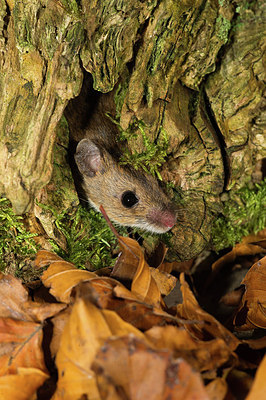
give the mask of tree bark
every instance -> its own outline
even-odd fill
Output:
[[[262,59],[264,38],[263,25],[265,6],[262,0],[251,2],[220,0],[185,0],[178,2],[174,0],[125,1],[69,0],[0,0],[1,25],[0,30],[0,92],[1,100],[0,123],[0,157],[2,165],[0,172],[1,192],[10,199],[17,213],[33,210],[33,200],[50,181],[53,168],[52,152],[56,136],[56,127],[69,100],[79,95],[85,70],[93,76],[93,89],[105,93],[116,87],[117,117],[122,128],[127,129],[133,121],[142,121],[150,141],[158,141],[165,131],[169,141],[167,160],[160,171],[164,181],[174,183],[173,197],[186,209],[184,217],[173,230],[172,245],[180,259],[190,258],[201,251],[210,241],[211,220],[220,210],[220,194],[225,190],[234,191],[248,182],[258,160],[266,156],[265,136],[263,132],[263,68]],[[132,152],[136,147],[136,140],[128,140]],[[65,185],[62,179],[55,185]],[[138,147],[145,145],[138,139]]]

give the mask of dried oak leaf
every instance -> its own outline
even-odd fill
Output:
[[[146,330],[155,325],[169,323],[176,323],[180,322],[180,319],[171,315],[159,308],[141,301],[129,290],[117,281],[111,278],[94,278],[89,281],[78,285],[77,290],[81,284],[83,287],[83,295],[87,297],[94,304],[98,307],[115,311],[122,318],[137,328],[142,330]]]
[[[174,358],[181,357],[187,361],[192,367],[201,372],[206,371],[214,370],[225,363],[229,358],[231,354],[231,351],[221,338],[215,338],[211,340],[205,341],[200,340],[194,337],[189,331],[184,328],[169,325],[164,327],[155,326],[145,332],[145,335],[154,346],[159,349],[167,349],[172,351]]]
[[[173,360],[171,353],[168,351],[156,350],[151,347],[144,341],[131,335],[118,338],[109,338],[99,350],[93,364],[93,369],[97,375],[97,380],[99,391],[101,395],[100,399],[111,399],[110,392],[116,394],[115,398],[122,399],[141,400],[145,399],[154,400],[165,400],[169,399],[178,400],[197,400],[208,399],[208,397],[199,374],[192,371],[191,367],[182,359]],[[118,394],[122,394],[121,398]]]
[[[138,299],[147,303],[159,306],[163,303],[160,291],[155,280],[152,275],[150,267],[145,260],[143,251],[138,242],[130,238],[118,236],[118,241],[121,248],[122,252],[117,261],[111,276],[116,278],[132,280],[131,292],[136,295]]]
[[[161,271],[157,268],[150,268],[151,274],[151,275],[155,281],[161,294],[161,295],[166,296],[173,290],[176,285],[177,281],[177,278],[170,274],[165,271]]]
[[[265,355],[257,370],[253,384],[251,390],[246,398],[246,400],[254,400],[265,399],[266,389],[266,382],[265,378],[266,374],[266,355]]]
[[[217,378],[208,383],[206,387],[206,391],[208,395],[210,400],[223,400],[227,397],[226,396],[228,389],[227,384],[224,378]]]
[[[77,269],[74,264],[63,260],[62,258],[54,254],[44,250],[40,250],[37,254],[35,264],[38,267],[48,265],[50,265],[48,269],[44,272],[41,278],[43,283],[46,287],[50,288],[50,293],[59,301],[66,303],[70,303],[71,291],[79,282],[87,280],[98,276],[95,273],[84,270]]]
[[[48,377],[48,375],[38,369],[32,368],[18,368],[16,374],[6,375],[0,377],[0,399],[7,400],[27,400],[35,398],[35,393],[37,389],[41,386]]]
[[[16,374],[18,368],[32,368],[37,369],[43,372],[46,372],[42,348],[42,325],[36,323],[11,319],[12,318],[0,318],[0,376],[11,374]]]
[[[122,320],[115,312],[108,310],[100,310],[90,302],[86,301],[82,298],[77,298],[68,321],[65,325],[56,359],[56,363],[58,370],[58,382],[56,391],[52,400],[58,400],[64,398],[64,400],[76,400],[87,397],[93,399],[101,399],[98,389],[95,375],[91,368],[91,365],[97,352],[107,338],[114,336],[126,335],[130,333],[137,337],[144,338],[143,334],[131,325]]]
[[[212,268],[212,273],[215,275],[226,265],[235,261],[238,256],[245,256],[254,255],[262,253],[266,253],[266,228],[255,235],[253,234],[246,237],[240,243],[235,245],[232,250],[213,263]]]
[[[245,289],[244,293],[242,297],[241,304],[236,315],[234,319],[234,323],[238,330],[248,330],[253,328],[258,327],[266,329],[266,256],[265,256],[251,267],[247,273],[240,285],[244,285]]]
[[[160,271],[164,271],[168,273],[170,273],[173,271],[184,272],[189,274],[194,263],[195,259],[194,258],[189,260],[181,262],[176,261],[172,262],[165,262],[160,265],[159,268]]]
[[[41,322],[57,313],[62,309],[65,308],[65,305],[59,304],[49,304],[34,302],[29,300],[29,296],[27,291],[22,284],[20,280],[11,275],[5,275],[0,272],[0,296],[1,300],[0,305],[0,317],[7,317],[16,319],[20,320],[29,321]]]
[[[122,251],[115,265],[111,276],[116,278],[123,279],[132,280],[131,291],[141,300],[149,304],[155,305],[159,307],[164,305],[161,294],[155,280],[151,274],[150,268],[145,259],[143,251],[137,241],[127,237],[123,237],[118,234],[108,217],[103,207],[100,205],[100,210],[110,227],[110,228],[116,236]]]
[[[193,320],[199,322],[194,322],[189,324],[183,325],[193,336],[199,340],[208,341],[212,339],[218,338],[222,339],[224,343],[227,347],[229,352],[235,357],[234,351],[241,342],[228,330],[212,316],[205,311],[200,307],[189,286],[185,279],[184,273],[181,273],[180,277],[181,289],[184,303],[177,305],[177,312],[180,317],[188,320],[192,322]]]

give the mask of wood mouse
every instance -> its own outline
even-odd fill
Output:
[[[156,233],[164,233],[173,227],[176,222],[176,216],[175,209],[159,185],[156,179],[142,171],[136,171],[133,167],[120,165],[119,161],[123,148],[116,139],[118,132],[116,125],[106,116],[107,111],[113,115],[115,106],[111,95],[92,93],[89,82],[85,80],[80,95],[69,103],[65,113],[70,129],[72,148],[74,141],[77,145],[74,158],[82,179],[82,187],[89,202],[97,211],[102,204],[110,219],[119,225],[137,227]]]

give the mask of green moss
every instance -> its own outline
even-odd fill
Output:
[[[220,14],[216,20],[216,22],[217,36],[225,43],[227,42],[228,38],[229,31],[231,27],[231,21],[221,15]]]
[[[88,210],[81,206],[68,210],[64,210],[58,213],[56,209],[46,205],[38,203],[40,207],[51,212],[55,221],[55,225],[59,232],[65,237],[67,245],[66,251],[61,248],[54,240],[50,240],[54,251],[63,258],[73,263],[78,267],[83,268],[90,267],[90,264],[95,269],[112,266],[115,261],[114,254],[117,249],[117,241],[101,214],[92,209]],[[126,229],[121,228],[120,231],[126,232]]]
[[[266,227],[266,179],[260,184],[256,184],[253,188],[245,187],[242,188],[236,192],[233,199],[230,199],[225,203],[224,208],[223,215],[216,220],[213,226],[212,234],[214,247],[217,251],[227,247],[233,246],[236,242],[240,242],[243,237],[251,233],[256,233]]]
[[[116,119],[119,120],[121,115],[122,106],[123,106],[126,95],[128,91],[128,79],[125,79],[123,86],[120,82],[115,93],[114,98],[115,103],[116,107]]]
[[[150,139],[146,132],[146,127],[143,121],[138,120],[130,125],[127,130],[123,130],[118,123],[114,121],[118,126],[120,130],[120,136],[117,140],[127,141],[138,137],[140,132],[142,139],[142,152],[135,151],[131,152],[128,148],[125,148],[122,156],[120,160],[120,165],[130,165],[137,170],[142,169],[146,172],[162,180],[159,170],[161,166],[165,161],[167,157],[167,151],[169,142],[167,134],[165,130],[161,128],[158,140],[154,142],[150,140]]]
[[[23,224],[21,216],[16,216],[8,200],[2,197],[0,200],[0,270],[4,271],[7,267],[10,269],[14,268],[15,269],[23,266],[30,262],[33,254],[35,254],[38,248],[33,238],[36,234],[31,233],[27,231]]]

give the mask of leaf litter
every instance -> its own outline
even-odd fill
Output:
[[[43,274],[39,285],[46,294],[42,296],[38,290],[24,286],[20,280],[10,275],[0,274],[0,399],[9,400],[33,399],[48,400],[78,400],[82,399],[107,400],[232,400],[236,399],[259,400],[266,394],[265,368],[266,359],[262,356],[265,349],[266,307],[266,252],[266,230],[246,238],[231,251],[212,264],[202,285],[197,284],[197,275],[190,274],[194,261],[186,263],[164,263],[165,248],[160,249],[156,260],[149,265],[142,249],[136,241],[130,238],[119,236],[111,225],[122,250],[112,271],[107,268],[93,272],[77,269],[75,265],[46,250],[41,250],[36,254],[35,268],[47,267]],[[229,293],[222,293],[215,285],[221,277],[240,270],[241,256],[246,269],[240,284]],[[219,301],[215,303],[216,312],[210,312],[213,306],[204,304],[204,292],[211,293],[216,298],[219,291]],[[170,304],[166,301],[174,292],[181,301]],[[219,307],[228,309],[226,313],[221,313]]]

